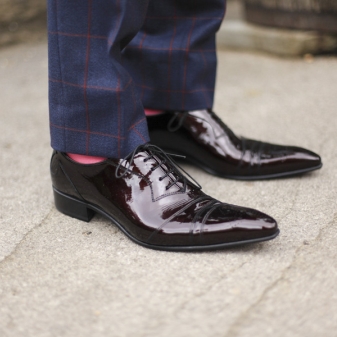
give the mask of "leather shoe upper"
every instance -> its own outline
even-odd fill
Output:
[[[154,146],[148,144],[143,146],[125,159],[109,159],[100,163],[88,165],[78,164],[62,153],[54,151],[51,161],[51,173],[54,190],[64,197],[80,203],[111,218],[131,238],[138,242],[159,247],[187,247],[206,246],[230,243],[240,243],[247,241],[276,236],[278,232],[277,224],[274,219],[261,212],[251,209],[222,203],[202,192],[199,185],[182,175],[169,157],[161,152]]]
[[[237,137],[221,120],[215,113],[209,110],[191,111],[168,113],[147,117],[151,142],[169,152],[177,153],[186,156],[186,159],[212,174],[223,177],[237,179],[261,179],[274,178],[302,173],[322,167],[321,159],[318,155],[308,150],[299,147],[278,145]]]

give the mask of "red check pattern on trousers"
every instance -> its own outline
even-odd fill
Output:
[[[88,155],[120,158],[126,155],[139,145],[149,140],[143,106],[154,109],[175,110],[212,108],[215,81],[216,61],[215,34],[221,23],[225,10],[225,0],[140,0],[48,0],[49,60],[49,92],[51,144],[55,150]]]

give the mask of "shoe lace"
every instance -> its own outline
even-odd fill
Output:
[[[141,151],[147,151],[148,156],[143,159],[145,162],[152,158],[156,157],[157,165],[153,167],[149,170],[153,171],[160,167],[165,171],[165,174],[159,178],[160,181],[169,176],[172,180],[169,185],[166,186],[166,191],[179,182],[180,182],[184,185],[180,189],[185,192],[187,183],[191,184],[196,189],[201,190],[202,188],[200,184],[192,177],[179,165],[171,158],[172,156],[177,157],[184,157],[182,156],[173,154],[169,154],[165,152],[160,148],[154,145],[149,143],[139,146],[133,151],[120,161],[116,168],[115,173],[115,178],[122,178],[128,173],[139,175],[137,173],[132,171],[130,167],[137,153]],[[219,201],[207,195],[203,195],[193,200],[179,210],[163,223],[158,230],[174,218],[180,215],[188,208],[198,203],[205,202],[196,212],[192,221],[194,223],[204,214],[203,218],[201,222],[204,224],[214,210],[223,204]]]
[[[196,116],[191,113],[194,111],[182,111],[180,112],[175,112],[169,122],[167,126],[168,131],[173,132],[174,132],[180,129],[188,116],[199,120],[207,123],[211,128],[215,138],[217,139],[221,137],[225,134],[225,132],[217,136],[214,127],[205,119],[199,116]],[[235,136],[231,129],[211,110],[207,110],[209,114],[213,117],[213,119],[217,121],[220,126],[226,131],[226,133]]]
[[[143,159],[145,162],[152,158],[156,158],[157,164],[150,169],[152,172],[160,167],[164,170],[165,174],[158,179],[161,181],[166,177],[170,177],[171,181],[166,187],[166,191],[179,182],[181,182],[183,185],[181,189],[185,191],[188,183],[199,190],[203,187],[192,177],[179,165],[173,160],[172,156],[177,157],[185,157],[178,155],[165,153],[162,149],[154,145],[147,143],[137,147],[130,153],[124,158],[120,161],[116,168],[115,173],[115,178],[120,178],[124,177],[128,173],[130,173],[138,175],[138,173],[134,172],[130,169],[135,157],[138,152],[144,151],[149,155]]]

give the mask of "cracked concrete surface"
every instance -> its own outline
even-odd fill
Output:
[[[203,186],[205,191],[224,201],[259,209],[275,217],[279,223],[281,235],[273,241],[239,248],[207,253],[171,253],[148,250],[132,243],[113,225],[101,216],[87,224],[61,215],[54,209],[48,169],[50,155],[47,108],[47,69],[46,42],[8,47],[0,51],[0,90],[1,94],[0,119],[1,176],[0,198],[0,337],[32,336],[36,337],[63,336],[217,336],[221,337],[268,336],[336,336],[337,322],[337,204],[336,108],[337,86],[337,58],[320,56],[309,63],[301,59],[281,59],[258,54],[223,51],[219,52],[219,71],[215,110],[239,134],[268,141],[307,147],[321,154],[324,164],[323,170],[295,178],[257,182],[236,182],[213,177],[189,166],[185,166]]]

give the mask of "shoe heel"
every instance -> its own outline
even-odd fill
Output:
[[[54,199],[56,208],[62,213],[64,214],[80,220],[88,222],[92,219],[95,214],[95,212],[87,207],[85,204],[72,198],[60,193],[54,189]]]

